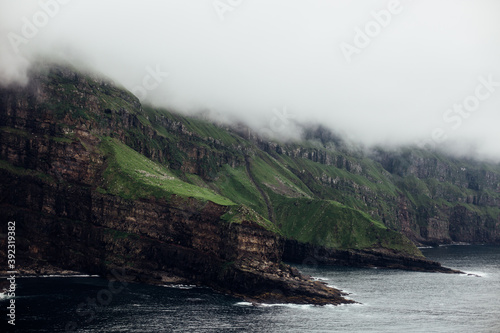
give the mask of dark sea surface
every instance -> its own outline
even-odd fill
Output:
[[[297,266],[302,271],[350,293],[349,297],[361,303],[356,305],[330,306],[288,305],[253,306],[238,299],[216,293],[207,288],[150,286],[130,283],[122,291],[118,282],[110,286],[108,281],[93,277],[75,277],[19,278],[16,302],[16,332],[62,332],[66,331],[83,332],[299,332],[482,332],[500,333],[500,246],[447,246],[422,250],[426,256],[447,266],[481,276],[454,275],[435,273],[424,273],[393,270]],[[7,332],[5,309],[8,301],[2,298],[2,318],[0,332]],[[89,306],[94,298],[99,307]]]

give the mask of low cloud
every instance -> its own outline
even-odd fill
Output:
[[[0,83],[25,83],[28,66],[40,58],[54,60],[63,59],[102,73],[134,92],[146,102],[187,113],[201,112],[224,122],[244,122],[259,132],[284,138],[296,137],[299,133],[295,123],[320,123],[351,140],[368,146],[381,145],[431,144],[461,154],[500,161],[500,130],[500,43],[499,2],[494,0],[464,1],[407,1],[277,0],[273,1],[203,0],[98,1],[94,0],[0,0]]]

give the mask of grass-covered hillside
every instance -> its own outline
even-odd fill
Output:
[[[351,150],[338,138],[320,127],[307,129],[305,141],[284,143],[260,139],[250,132],[222,126],[194,117],[187,117],[175,112],[141,105],[130,93],[107,82],[65,69],[53,69],[40,74],[44,95],[41,101],[32,101],[32,106],[58,119],[60,128],[49,134],[60,140],[82,140],[74,137],[76,129],[84,127],[100,139],[98,143],[83,142],[91,150],[105,157],[101,179],[96,179],[96,190],[130,199],[145,197],[189,197],[229,207],[224,219],[232,223],[250,219],[291,239],[339,249],[389,248],[419,256],[419,251],[407,238],[417,243],[442,243],[454,241],[479,242],[500,242],[500,165],[460,160],[439,153],[416,149],[389,152],[382,149],[369,153]],[[1,131],[13,131],[15,128],[2,128]],[[0,168],[10,168],[5,161]]]
[[[105,181],[104,186],[110,193],[131,199],[150,196],[161,197],[167,197],[171,195],[175,195],[183,197],[192,197],[204,201],[208,200],[218,204],[228,206],[235,205],[231,200],[216,193],[212,190],[194,185],[179,179],[164,166],[145,157],[116,139],[105,137],[102,142],[101,148],[106,153],[108,166],[104,174]]]

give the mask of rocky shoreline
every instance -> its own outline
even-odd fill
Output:
[[[25,267],[18,270],[18,277],[57,276],[91,276],[95,275],[110,279],[117,279],[116,271],[120,271],[120,279],[127,282],[154,284],[152,285],[181,284],[207,286],[216,291],[236,297],[256,305],[285,303],[323,305],[331,304],[335,305],[357,303],[344,297],[348,295],[337,289],[329,287],[323,282],[314,280],[309,276],[302,274],[295,268],[282,263],[272,262],[263,263],[255,260],[247,260],[243,258],[237,262],[220,266],[216,265],[218,271],[212,270],[211,265],[206,266],[205,276],[180,274],[176,275],[170,272],[153,269],[128,267],[124,269],[117,266],[109,266],[102,270],[95,270],[85,271],[59,268],[44,261],[39,261],[25,258]],[[324,265],[391,268],[425,272],[452,273],[456,274],[464,272],[444,267],[439,263],[423,258],[414,258],[379,250],[366,251],[347,250],[343,251],[323,248],[288,240],[284,244],[283,260],[310,265]],[[0,276],[6,276],[7,271],[0,271]]]
[[[351,304],[357,302],[344,298],[347,294],[337,289],[328,286],[323,282],[313,280],[310,276],[301,274],[297,269],[284,264],[268,268],[264,270],[251,270],[247,267],[233,267],[228,270],[223,278],[227,286],[222,286],[217,280],[210,282],[184,278],[158,278],[158,272],[139,271],[127,269],[114,269],[100,275],[90,274],[86,272],[63,269],[50,265],[46,267],[38,267],[32,263],[29,268],[18,270],[17,277],[100,277],[112,280],[118,279],[122,282],[133,283],[143,283],[155,285],[192,285],[208,287],[215,291],[238,298],[256,305],[263,304],[282,304],[286,303],[299,304],[328,305]],[[6,271],[0,271],[0,278],[3,282],[8,275]],[[0,282],[0,287],[4,286]]]
[[[283,257],[284,261],[314,265],[346,266],[359,267],[371,267],[408,270],[412,271],[429,272],[456,274],[465,274],[464,272],[450,268],[444,267],[438,262],[430,260],[424,257],[416,257],[394,252],[390,250],[381,248],[374,249],[358,250],[353,249],[347,250],[340,250],[322,247],[310,244],[301,243],[294,240],[286,240]]]
[[[16,269],[16,277],[32,277],[55,276],[89,276],[91,275],[80,271],[63,269],[52,265],[40,266],[34,265],[30,265],[26,267]],[[9,276],[8,271],[4,270],[0,270],[0,278]]]

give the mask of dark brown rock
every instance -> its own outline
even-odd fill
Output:
[[[460,271],[444,267],[440,263],[421,257],[417,257],[401,254],[391,250],[379,248],[375,249],[353,250],[341,250],[301,243],[294,240],[286,240],[283,257],[285,261],[310,265],[352,266],[355,267],[371,267],[397,269],[426,272],[455,273],[464,273]]]

